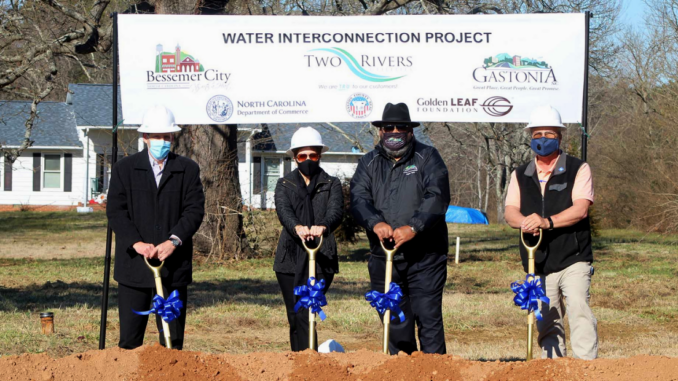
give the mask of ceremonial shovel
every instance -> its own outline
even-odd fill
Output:
[[[323,241],[323,237],[321,234],[319,244],[314,248],[308,248],[306,244],[305,240],[302,239],[302,243],[304,247],[308,254],[309,266],[309,278],[313,277],[314,279],[316,276],[316,255],[322,245]],[[316,351],[315,344],[315,314],[312,310],[312,308],[309,308],[309,348]],[[315,285],[315,280],[311,282],[311,286]]]
[[[521,240],[523,245],[528,253],[528,274],[535,274],[535,253],[539,246],[542,240],[543,235],[542,233],[542,229],[539,229],[539,239],[536,245],[532,247],[528,246],[525,242],[524,238],[524,234],[521,229]],[[533,334],[533,329],[535,321],[535,315],[533,310],[532,312],[528,312],[527,327],[527,352],[526,361],[530,361],[532,358]],[[530,277],[526,280],[532,281],[534,277]]]
[[[392,273],[393,259],[396,249],[388,250],[384,245],[383,240],[381,243],[382,248],[386,254],[385,287],[384,293],[388,293],[390,289],[390,285],[392,281]],[[384,331],[383,338],[383,353],[388,354],[388,348],[390,333],[390,328],[391,312],[389,309],[385,309],[383,317],[383,327]]]
[[[163,289],[162,285],[160,272],[164,264],[164,261],[161,262],[159,266],[155,267],[151,265],[148,261],[148,259],[144,257],[145,262],[149,269],[153,272],[157,290],[157,294],[164,299]],[[161,318],[162,325],[163,329],[163,334],[165,341],[165,345],[167,349],[172,349],[171,335],[168,322]]]

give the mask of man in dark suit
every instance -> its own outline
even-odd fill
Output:
[[[154,106],[146,112],[141,126],[138,131],[142,134],[147,148],[138,153],[122,159],[113,167],[107,201],[107,217],[116,237],[114,278],[118,283],[118,299],[120,323],[120,335],[119,348],[132,349],[142,345],[148,317],[134,312],[149,310],[156,292],[153,274],[146,266],[144,257],[158,265],[158,261],[165,261],[161,274],[165,298],[177,289],[183,305],[180,316],[169,323],[173,348],[182,349],[186,317],[187,287],[192,281],[192,237],[200,227],[204,214],[204,196],[199,167],[194,161],[170,152],[174,132],[179,131],[171,111],[161,106]],[[161,318],[156,316],[157,329],[162,332]],[[164,339],[160,334],[160,343],[165,346]]]

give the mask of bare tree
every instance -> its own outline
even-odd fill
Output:
[[[34,0],[22,1],[11,0],[0,3],[0,93],[10,99],[26,99],[32,101],[30,112],[25,123],[26,130],[19,147],[0,147],[5,158],[10,162],[14,162],[23,151],[32,145],[31,134],[38,111],[37,105],[51,94],[55,87],[55,79],[59,72],[57,63],[57,59],[97,52],[106,52],[110,47],[111,24],[105,25],[103,14],[109,4],[108,0],[99,1],[88,7],[81,3],[66,4],[56,0]]]

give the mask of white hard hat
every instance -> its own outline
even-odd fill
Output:
[[[292,137],[291,142],[291,147],[287,151],[287,155],[294,156],[293,150],[298,148],[309,147],[322,147],[321,152],[325,152],[329,150],[329,147],[325,146],[322,141],[321,135],[318,131],[311,127],[301,127],[296,131]]]
[[[334,352],[345,353],[344,349],[339,343],[332,339],[330,339],[321,344],[318,348],[318,353],[329,353]]]
[[[175,119],[173,113],[165,107],[160,105],[155,105],[145,112],[141,126],[138,130],[139,133],[171,133],[181,131],[181,129],[175,123]]]
[[[525,129],[533,128],[538,127],[549,127],[566,128],[562,123],[560,113],[556,109],[549,105],[539,106],[540,107],[535,108],[531,114],[529,122]]]

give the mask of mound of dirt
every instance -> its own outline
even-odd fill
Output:
[[[400,380],[453,381],[462,380],[479,381],[540,380],[577,381],[582,380],[618,381],[655,380],[678,381],[678,358],[644,356],[622,359],[601,359],[593,361],[585,361],[568,358],[555,360],[537,360],[529,362],[488,362],[470,361],[449,355],[427,355],[417,352],[410,356],[402,353],[397,356],[389,356],[365,350],[344,354],[319,354],[312,351],[297,353],[252,353],[244,355],[218,355],[195,352],[168,350],[159,346],[149,346],[130,351],[113,348],[102,351],[93,351],[58,359],[53,359],[43,354],[26,354],[0,358],[0,380],[43,381],[59,380],[146,381],[202,380],[225,381],[255,380],[268,381],[282,380],[299,381],[303,380],[324,381],[396,381]]]

